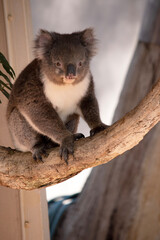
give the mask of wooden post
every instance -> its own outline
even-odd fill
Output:
[[[139,145],[107,164],[94,168],[83,190],[76,203],[70,207],[64,215],[57,231],[57,235],[54,239],[59,239],[71,240],[76,239],[91,240],[95,239],[106,240],[153,240],[160,239],[160,206],[159,202],[160,196],[160,182],[159,178],[160,168],[160,124],[158,124],[144,139]],[[160,0],[149,0],[147,6],[145,13],[140,36],[126,79],[114,117],[113,123],[137,105],[140,101],[148,92],[156,81],[160,76]]]
[[[18,240],[29,240],[33,239],[44,240],[48,240],[49,238],[48,209],[45,194],[45,190],[27,191],[12,190],[4,187],[0,187],[0,239],[9,240],[13,239]],[[0,49],[9,61],[16,72],[16,76],[32,58],[31,52],[32,42],[32,31],[29,0],[25,1],[21,0],[11,1],[13,0],[0,0],[0,45]],[[1,94],[2,103],[0,106],[0,125],[1,129],[0,134],[0,146],[13,146],[8,131],[5,116],[7,101]]]

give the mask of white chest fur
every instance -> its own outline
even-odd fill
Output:
[[[78,104],[81,99],[85,94],[88,88],[90,80],[90,78],[89,73],[82,81],[77,84],[73,85],[72,84],[58,85],[52,82],[45,76],[43,78],[44,88],[44,92],[49,101],[51,102],[54,108],[57,112],[62,120],[63,121],[65,121],[68,115],[75,113],[79,113],[80,111],[78,108]]]

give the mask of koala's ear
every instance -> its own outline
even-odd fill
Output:
[[[46,50],[47,49],[51,46],[54,40],[53,37],[52,33],[48,32],[49,31],[43,30],[41,29],[35,40],[35,54],[37,58],[42,59],[44,54]]]
[[[85,47],[86,47],[89,53],[90,57],[94,56],[96,54],[97,46],[97,42],[98,42],[94,35],[94,30],[92,28],[89,28],[85,29],[85,30],[81,32],[81,38],[80,36],[81,44]]]

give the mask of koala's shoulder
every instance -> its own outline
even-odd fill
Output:
[[[16,80],[13,86],[13,87],[12,91],[14,95],[19,96],[28,92],[36,91],[38,87],[39,88],[42,88],[43,86],[42,82],[41,81],[41,63],[38,59],[34,59],[30,64],[28,64],[20,74]]]

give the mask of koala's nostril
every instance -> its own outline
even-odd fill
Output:
[[[67,75],[66,73],[67,77],[72,78],[75,76],[76,76],[76,67],[72,64],[68,64],[67,67]]]

